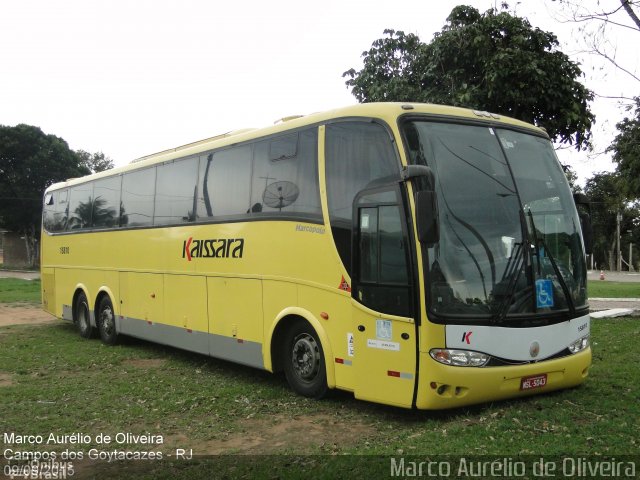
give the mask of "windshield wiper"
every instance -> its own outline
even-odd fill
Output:
[[[509,282],[506,290],[507,294],[497,309],[498,317],[494,319],[495,323],[504,323],[515,297],[517,284],[524,269],[529,277],[526,287],[521,290],[526,294],[528,289],[530,292],[529,299],[535,309],[535,295],[533,265],[532,250],[535,248],[530,237],[529,229],[523,208],[520,208],[519,215],[522,239],[522,243],[518,244],[520,248],[516,253],[515,249],[510,258],[503,276],[503,280],[509,275]],[[538,257],[538,270],[540,270],[540,263]],[[534,237],[537,239],[536,233],[534,228]],[[514,263],[511,264],[511,258],[514,258]],[[513,265],[510,272],[509,265]]]
[[[549,259],[567,302],[570,311],[573,315],[575,312],[575,307],[574,302],[567,284],[561,273],[557,263],[546,243],[543,238],[538,238],[532,213],[531,210],[527,212],[535,238],[535,242],[536,256],[538,260],[538,272],[540,275],[540,253],[539,244],[543,247],[547,257]]]
[[[515,248],[507,263],[501,282],[498,283],[494,289],[494,296],[497,290],[503,286],[505,279],[509,279],[507,285],[504,291],[506,294],[496,310],[496,315],[493,321],[498,324],[503,323],[508,313],[515,295],[517,283],[521,275],[524,262],[523,248],[524,248],[524,242],[515,244]]]

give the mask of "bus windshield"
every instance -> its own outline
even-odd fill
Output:
[[[551,144],[547,139],[518,131],[494,127],[414,120],[403,125],[412,163],[427,165],[434,171],[439,218],[440,238],[433,247],[425,250],[428,280],[427,298],[432,320],[445,323],[453,320],[516,324],[519,319],[535,317],[542,319],[562,312],[574,315],[586,308],[586,268],[579,220],[568,184]]]

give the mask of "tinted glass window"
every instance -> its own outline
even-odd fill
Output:
[[[154,205],[155,173],[156,168],[148,168],[146,169],[127,173],[123,176],[122,183],[122,195],[120,215],[120,222],[121,226],[142,226],[152,224]]]
[[[244,215],[276,214],[303,214],[321,217],[321,209],[318,182],[317,159],[317,133],[315,128],[229,149],[210,153],[200,158],[200,176],[198,192],[197,215],[198,219]]]
[[[44,214],[43,221],[45,229],[50,232],[56,232],[63,231],[66,229],[68,214],[68,190],[60,190],[49,193],[45,197]]]
[[[297,153],[298,143],[298,134],[296,133],[276,138],[269,141],[269,159],[273,161],[283,160],[289,158],[295,157]]]
[[[359,239],[360,261],[360,282],[369,283],[408,285],[408,278],[406,258],[407,253],[405,249],[406,240],[402,231],[401,214],[398,206],[384,206],[360,209],[359,220],[360,235]]]
[[[94,185],[94,194],[92,218],[94,228],[109,228],[118,226],[121,180],[120,176],[97,180]]]
[[[380,268],[380,283],[406,285],[410,282],[408,280],[406,242],[402,229],[402,215],[398,206],[379,206],[379,213]]]
[[[374,180],[398,174],[399,166],[395,150],[387,131],[380,124],[357,122],[345,122],[326,126],[326,145],[325,154],[328,204],[332,231],[337,248],[346,269],[350,271],[351,258],[350,241],[352,217],[352,206],[355,195]]]
[[[92,223],[93,201],[92,202],[93,187],[93,183],[87,183],[70,188],[69,213],[69,217],[67,227],[68,230],[73,230],[89,228]]]
[[[215,152],[201,157],[200,168],[200,182],[197,214],[199,219],[230,216],[245,214],[250,210],[250,186],[252,154],[252,147],[246,145]]]
[[[439,240],[428,252],[430,292],[427,297],[432,313],[473,321],[491,318],[498,323],[509,321],[511,327],[526,315],[555,313],[573,307],[586,307],[586,269],[580,236],[580,223],[566,179],[549,140],[522,132],[469,125],[415,121],[404,125],[405,135],[412,161],[419,164],[428,164],[434,172],[440,231]]]
[[[198,157],[163,165],[157,168],[157,177],[154,218],[154,224],[174,224],[195,221],[196,192],[198,169]]]
[[[355,247],[357,268],[354,280],[354,299],[376,311],[405,316],[410,316],[412,309],[407,259],[407,239],[403,230],[403,215],[399,205],[371,205],[378,202],[385,203],[390,195],[395,196],[393,190],[359,197],[359,205],[368,205],[359,208],[357,240]]]
[[[363,208],[360,212],[360,241],[359,245],[360,257],[360,280],[363,282],[378,282],[378,273],[379,269],[378,262],[378,253],[379,249],[378,242],[379,238],[378,233],[378,208]]]
[[[321,210],[318,183],[317,160],[317,132],[315,128],[259,142],[255,145],[253,171],[251,187],[251,213],[259,213],[306,214],[321,217]]]

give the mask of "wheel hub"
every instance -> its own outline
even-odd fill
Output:
[[[113,314],[110,308],[106,308],[102,310],[100,316],[100,320],[102,324],[103,329],[106,334],[111,334],[114,327],[114,323]]]
[[[319,370],[320,360],[320,353],[318,345],[314,338],[307,334],[302,334],[294,340],[294,346],[292,352],[292,362],[294,371],[301,379],[312,380],[317,374]]]

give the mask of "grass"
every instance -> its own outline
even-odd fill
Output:
[[[84,467],[93,475],[103,478],[119,478],[125,473],[143,478],[206,478],[212,476],[231,478],[375,478],[389,475],[390,457],[421,461],[428,457],[449,460],[452,455],[490,455],[479,459],[512,457],[519,459],[602,456],[638,455],[640,442],[640,385],[636,382],[640,353],[636,344],[640,334],[640,317],[592,321],[593,365],[587,382],[579,388],[533,397],[441,412],[408,411],[357,401],[349,393],[337,392],[321,402],[294,396],[282,377],[214,359],[132,339],[114,347],[80,339],[72,326],[64,322],[39,326],[13,326],[0,328],[0,432],[47,435],[80,432],[90,435],[92,442],[71,447],[85,453],[93,447],[106,451],[118,449],[173,451],[177,448],[193,449],[196,458],[191,461],[104,463]],[[40,282],[0,278],[0,302],[40,302]],[[99,445],[94,437],[101,433],[113,436],[119,432],[162,434],[163,445]],[[601,284],[612,288],[596,296],[624,297],[623,290],[639,284],[590,281],[590,296]],[[70,445],[37,447],[61,451]]]
[[[594,361],[589,380],[578,388],[525,399],[501,402],[445,412],[414,412],[357,401],[350,394],[338,393],[320,402],[295,396],[279,376],[141,341],[127,340],[116,348],[79,338],[72,326],[65,323],[38,326],[16,326],[0,328],[0,431],[41,435],[83,432],[93,437],[100,433],[114,435],[118,432],[163,434],[163,446],[130,445],[130,449],[171,451],[175,448],[193,448],[195,454],[216,453],[278,453],[277,457],[254,456],[201,458],[187,463],[126,463],[126,469],[139,468],[142,478],[175,477],[197,478],[209,468],[232,472],[231,477],[262,478],[297,478],[298,472],[312,473],[322,466],[321,478],[339,478],[347,468],[353,477],[389,475],[389,456],[407,455],[426,456],[451,455],[540,456],[637,455],[640,444],[640,385],[636,380],[640,354],[635,344],[640,334],[640,317],[592,322]],[[118,477],[123,466],[105,464],[98,467],[101,475]],[[97,445],[94,441],[73,448],[86,451]],[[297,425],[305,426],[298,436],[291,436]],[[112,445],[100,448],[112,450],[123,445]]]
[[[2,278],[0,281],[0,303],[9,303],[22,302],[31,303],[41,303],[41,285],[40,280],[26,280],[10,278]]]
[[[596,298],[640,298],[640,282],[619,282],[594,280],[588,282],[588,291],[589,297]]]

